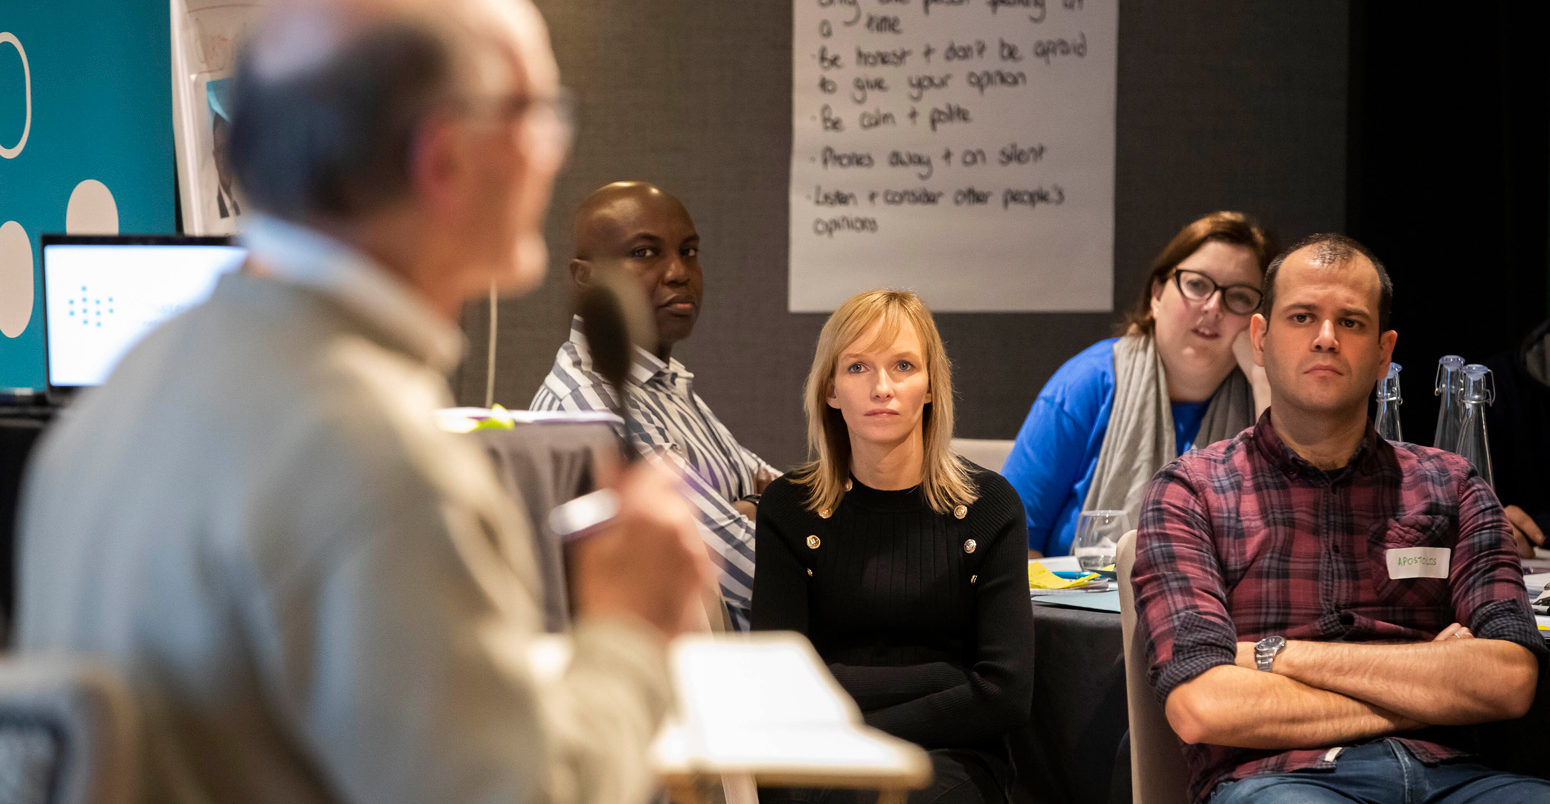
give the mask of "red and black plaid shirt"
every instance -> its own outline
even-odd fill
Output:
[[[1181,684],[1216,666],[1234,664],[1237,643],[1280,633],[1289,639],[1355,642],[1409,642],[1429,640],[1455,620],[1469,627],[1476,637],[1502,639],[1523,645],[1541,657],[1546,651],[1530,611],[1507,520],[1493,492],[1459,456],[1444,451],[1380,439],[1372,429],[1344,468],[1326,473],[1289,450],[1274,431],[1268,410],[1255,425],[1229,440],[1187,453],[1154,476],[1143,503],[1133,575],[1138,621],[1147,636],[1148,674],[1160,702]],[[1184,746],[1192,774],[1190,793],[1198,801],[1224,780],[1331,765],[1327,749],[1264,751],[1201,744]],[[1388,548],[1441,547],[1452,549],[1447,578],[1390,579],[1385,562]],[[1414,733],[1400,740],[1423,762],[1460,757],[1464,752]]]

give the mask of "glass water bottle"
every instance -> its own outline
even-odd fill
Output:
[[[1457,399],[1463,383],[1462,370],[1465,364],[1464,358],[1456,355],[1448,355],[1439,359],[1434,390],[1434,394],[1440,397],[1439,413],[1434,437],[1433,446],[1444,450],[1456,451],[1462,417],[1462,410]]]
[[[1386,377],[1378,383],[1376,393],[1377,404],[1376,427],[1378,434],[1383,438],[1394,442],[1402,441],[1399,407],[1402,403],[1400,384],[1401,363],[1391,362]]]
[[[1486,409],[1494,400],[1494,385],[1490,370],[1482,364],[1468,364],[1461,372],[1463,383],[1460,401],[1464,416],[1456,451],[1461,456],[1468,460],[1488,485],[1494,485],[1486,423]]]

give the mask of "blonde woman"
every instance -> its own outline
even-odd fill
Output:
[[[911,292],[880,290],[860,294],[838,308],[823,329],[804,392],[810,450],[817,459],[771,484],[762,498],[757,519],[753,628],[793,630],[807,635],[843,687],[856,699],[868,724],[929,749],[936,777],[932,787],[911,796],[910,802],[1004,801],[1011,776],[1004,736],[1027,720],[1031,705],[1033,628],[1027,588],[1024,516],[1016,494],[1003,478],[952,453],[953,400],[949,361],[926,305]],[[763,801],[840,801],[852,794],[821,790],[769,790],[762,793]]]

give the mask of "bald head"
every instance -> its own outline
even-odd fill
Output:
[[[595,269],[619,270],[636,279],[645,294],[654,313],[658,334],[657,354],[666,360],[674,344],[689,336],[698,317],[703,295],[703,277],[699,262],[699,237],[688,211],[677,198],[646,182],[627,181],[608,184],[594,191],[580,205],[573,219],[574,255],[570,270],[578,286],[587,285]]]
[[[690,217],[685,207],[677,198],[650,183],[638,181],[618,181],[597,188],[582,201],[573,216],[572,225],[574,256],[578,258],[590,258],[593,252],[618,235],[619,227],[634,221],[648,207],[672,210],[686,219]]]

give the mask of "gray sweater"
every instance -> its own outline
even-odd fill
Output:
[[[407,294],[375,308],[370,293],[330,293],[326,286],[231,274],[206,302],[153,333],[126,358],[105,386],[87,394],[60,419],[38,451],[24,495],[18,637],[23,650],[85,652],[105,658],[126,673],[146,713],[147,802],[639,801],[652,784],[645,751],[670,699],[662,651],[639,625],[584,621],[565,642],[574,655],[567,668],[544,675],[533,666],[541,629],[537,572],[526,522],[472,445],[433,428],[430,412],[449,403],[440,354],[403,314]],[[381,275],[363,286],[383,290]]]

